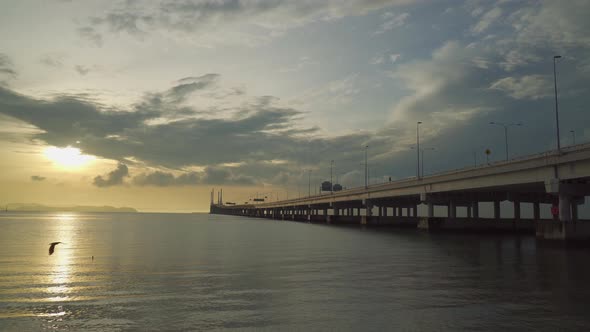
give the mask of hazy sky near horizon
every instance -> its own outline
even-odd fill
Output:
[[[242,202],[257,193],[282,198],[308,192],[308,173],[311,169],[313,192],[321,181],[330,179],[330,160],[334,160],[334,178],[347,187],[360,185],[366,145],[372,182],[415,176],[416,121],[421,121],[420,134],[425,153],[425,174],[484,163],[484,149],[492,149],[491,160],[505,159],[503,129],[488,122],[523,123],[509,130],[511,158],[555,148],[553,56],[559,54],[558,73],[562,146],[573,144],[573,130],[578,144],[590,138],[589,90],[590,74],[590,1],[547,1],[306,0],[54,1],[0,1],[0,148],[0,203],[33,202],[47,204],[66,204],[131,206],[140,210],[192,211],[208,209],[210,188],[224,188],[226,200]]]

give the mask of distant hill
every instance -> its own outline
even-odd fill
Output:
[[[40,204],[30,203],[12,203],[7,205],[8,211],[17,212],[21,211],[24,212],[124,212],[129,213],[138,212],[136,209],[129,207],[95,206],[48,206]]]

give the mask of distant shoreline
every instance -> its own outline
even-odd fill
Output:
[[[7,204],[1,212],[98,212],[121,213],[136,213],[138,212],[135,208],[127,207],[99,206],[48,206],[40,204],[30,204],[15,203],[11,204]]]

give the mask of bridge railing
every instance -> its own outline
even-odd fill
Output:
[[[545,157],[545,158],[559,155],[559,151],[557,149],[553,149],[534,154],[512,158],[508,160],[501,160],[475,166],[470,166],[434,173],[420,178],[423,179],[430,179],[443,176],[457,174],[472,170],[495,167],[528,160],[533,160]],[[365,191],[365,186],[359,186],[342,190],[335,193],[317,194],[293,199],[281,200],[282,203],[294,203],[303,200],[317,199],[324,198],[331,195],[339,195]],[[417,180],[415,176],[413,176],[393,181],[389,181],[366,186],[373,189],[388,186],[392,184],[398,184],[411,183]],[[584,143],[561,148],[561,154],[579,150],[590,149],[590,143]],[[277,203],[275,202],[266,202],[263,204],[273,203]]]

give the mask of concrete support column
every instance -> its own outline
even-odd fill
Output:
[[[364,201],[365,209],[365,216],[361,216],[360,219],[360,223],[363,225],[365,225],[369,223],[372,215],[373,204],[368,200],[366,200]]]
[[[572,220],[574,221],[578,221],[578,203],[574,202],[572,204]]]
[[[401,217],[402,215],[402,208],[403,207],[399,206],[397,207],[396,208],[396,216]]]
[[[500,205],[500,201],[496,201],[498,200],[494,201],[494,219],[499,220],[501,216]]]
[[[366,215],[367,217],[372,216],[372,212],[373,206],[370,202],[367,202],[366,205]]]
[[[361,208],[357,208],[357,216],[360,216],[361,214]]]
[[[540,203],[538,201],[534,201],[536,202],[533,202],[533,217],[535,221],[541,220],[540,219]]]
[[[471,219],[472,217],[472,207],[473,206],[469,205],[467,207],[467,218]]]
[[[476,202],[473,202],[471,207],[472,209],[472,218],[476,218],[475,219],[479,218],[479,202],[475,201]]]
[[[412,215],[414,217],[418,217],[418,207],[417,205],[413,205],[412,210],[413,210]]]
[[[571,221],[571,196],[559,193],[559,219],[564,222]]]
[[[448,217],[451,218],[456,218],[456,203],[454,201],[450,201],[448,207]]]
[[[434,216],[434,206],[433,202],[429,201],[428,203],[427,201],[428,209],[428,218],[433,218]]]
[[[386,217],[388,213],[388,207],[386,206],[383,207],[383,212],[382,216]]]
[[[520,201],[516,200],[513,202],[514,206],[514,219],[516,220],[521,220]]]

